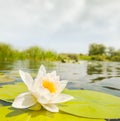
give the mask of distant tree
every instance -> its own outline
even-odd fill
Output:
[[[44,50],[41,48],[37,46],[34,46],[30,47],[24,51],[22,52],[24,56],[24,58],[28,59],[37,60],[43,60],[45,58],[44,55]]]
[[[116,56],[120,56],[120,49],[116,51]]]
[[[8,44],[2,43],[0,43],[0,61],[9,61],[13,60],[13,55],[14,57],[13,53],[14,55],[12,47]]]
[[[116,55],[116,52],[114,47],[108,47],[107,51],[108,49],[107,54],[107,55],[111,57]]]
[[[78,62],[78,55],[76,54],[67,54],[67,55],[70,59],[71,60],[75,60],[73,61]]]
[[[103,44],[99,44],[93,43],[91,45],[90,43],[89,50],[89,55],[104,55],[106,52],[106,48]]]
[[[47,50],[46,52],[45,50],[45,60],[52,61],[57,60],[58,56],[57,53],[51,50]]]

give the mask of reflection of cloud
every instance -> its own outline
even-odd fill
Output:
[[[108,45],[120,47],[120,36],[119,32],[120,24],[120,1],[118,0],[22,0],[18,1],[14,0],[0,0],[0,33],[1,33],[0,37],[2,40],[6,40],[11,41],[12,44],[15,40],[22,41],[29,40],[32,44],[35,43],[39,43],[33,41],[37,40],[41,40],[41,44],[43,39],[44,40],[51,40],[56,41],[54,40],[64,41],[64,43],[68,40],[72,41],[72,40],[76,41],[77,45],[76,44],[77,47],[80,40],[84,41],[82,46],[78,48],[83,48],[81,49],[87,48],[88,45],[91,41],[96,42],[103,42],[103,43]],[[72,45],[70,46],[73,46],[73,42]]]

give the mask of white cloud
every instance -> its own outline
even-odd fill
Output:
[[[53,43],[57,41],[62,41],[62,43],[66,45],[65,47],[67,47],[68,40],[69,41],[74,41],[68,44],[72,44],[67,48],[74,48],[70,50],[77,51],[81,48],[83,49],[87,47],[89,43],[94,42],[104,43],[108,45],[112,45],[118,48],[120,41],[120,33],[119,35],[120,27],[120,0],[18,0],[0,0],[0,39],[14,44],[24,46],[35,44],[39,44],[48,47],[53,47],[57,50],[59,48],[59,49],[64,46],[60,45],[59,46],[59,47],[53,45],[52,44],[50,45],[48,41],[53,41]],[[15,43],[16,39],[19,42]],[[78,43],[80,43],[80,48]],[[75,47],[79,49],[74,49]],[[80,42],[83,41],[85,42]]]
[[[120,25],[120,1],[118,0],[98,0],[98,3],[91,6],[90,5],[87,13],[88,15],[86,24],[87,22],[88,24],[87,23],[89,29],[90,28],[94,27],[93,30],[99,30],[99,28],[101,33],[103,30],[104,33],[106,31],[108,33],[112,32],[116,32],[119,26],[117,25]],[[91,21],[91,25],[90,23]],[[101,32],[101,28],[102,30]]]
[[[4,2],[3,1],[0,1],[0,17],[1,15],[0,23],[3,23],[4,25],[3,27],[7,27],[5,25],[10,24],[12,25],[7,25],[11,27],[13,24],[15,28],[20,27],[21,29],[21,24],[23,28],[27,27],[31,27],[31,30],[33,26],[41,27],[40,28],[40,29],[44,29],[49,31],[53,29],[58,29],[65,23],[74,21],[78,15],[79,14],[83,11],[85,2],[84,1],[86,0],[57,0],[57,2],[54,0],[30,0],[19,2],[21,1],[11,0],[4,0]]]

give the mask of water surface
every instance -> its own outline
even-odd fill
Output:
[[[0,86],[7,84],[14,83],[22,81],[19,75],[18,70],[21,69],[28,72],[32,74],[32,75],[34,79],[36,75],[39,68],[41,64],[43,64],[45,65],[48,72],[50,72],[54,70],[56,70],[58,75],[60,75],[61,80],[69,80],[69,82],[67,86],[67,88],[72,89],[83,89],[94,90],[111,94],[118,96],[120,96],[120,62],[108,62],[90,61],[81,61],[78,63],[69,63],[51,62],[37,62],[31,61],[25,60],[27,61],[17,61],[9,63],[0,63]]]

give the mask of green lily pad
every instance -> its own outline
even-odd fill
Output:
[[[71,95],[75,97],[74,99],[68,102],[60,104],[59,107],[61,111],[77,116],[79,116],[91,118],[111,119],[113,119],[120,118],[120,97],[118,97],[107,94],[94,91],[86,90],[65,90],[64,93]],[[17,95],[23,92],[26,92],[27,90],[26,86],[22,83],[17,83],[14,85],[6,85],[1,88],[0,89],[0,99],[8,102],[12,102]]]
[[[75,98],[75,99],[65,103],[63,103],[59,106],[60,110],[65,111],[65,112],[79,116],[95,118],[100,118],[113,119],[120,118],[120,97],[117,97],[112,95],[99,92],[87,90],[66,90],[63,92],[74,96]]]
[[[0,99],[8,102],[13,102],[13,100],[14,100],[17,95],[18,97],[18,94],[28,91],[27,88],[24,83],[18,83],[14,84],[5,85],[1,88],[0,89]]]
[[[1,121],[14,121],[12,120],[17,121],[106,121],[103,119],[91,119],[79,117],[67,114],[67,113],[62,112],[56,113],[52,113],[47,111],[43,109],[39,111],[23,110],[16,109],[12,108],[9,106],[1,106],[0,109],[0,115],[1,113],[0,117]]]

